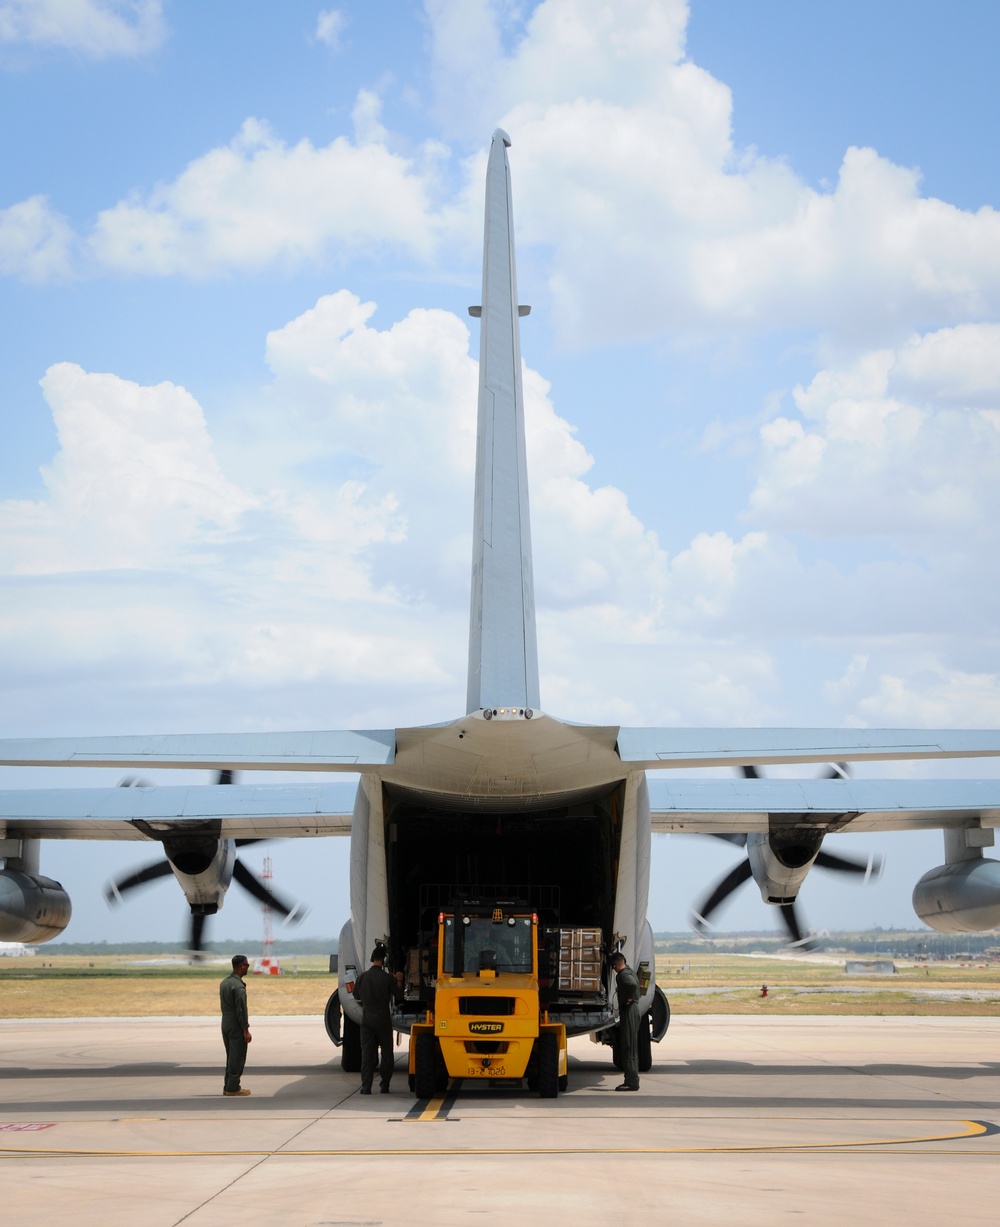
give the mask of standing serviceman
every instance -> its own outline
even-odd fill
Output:
[[[353,995],[361,1004],[363,1009],[361,1029],[362,1056],[361,1073],[361,1094],[371,1094],[378,1049],[382,1049],[379,1067],[381,1093],[388,1093],[394,1059],[391,1002],[403,1000],[403,972],[398,970],[393,978],[384,968],[385,948],[377,944],[371,955],[371,966],[354,982]]]
[[[241,1088],[240,1083],[245,1064],[248,1045],[252,1039],[248,1024],[248,1014],[246,988],[244,978],[249,968],[249,961],[245,955],[235,955],[232,959],[232,973],[220,982],[221,1027],[226,1053],[226,1067],[223,1095],[228,1096],[250,1096],[251,1090]]]
[[[625,1081],[614,1089],[620,1092],[639,1091],[638,1056],[638,1033],[640,1020],[639,1005],[640,990],[638,980],[635,974],[628,966],[624,955],[619,951],[612,955],[612,966],[616,974],[616,979],[619,1015],[619,1045]]]

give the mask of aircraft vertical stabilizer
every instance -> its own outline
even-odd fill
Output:
[[[527,311],[519,307],[517,298],[507,134],[498,129],[493,136],[487,174],[482,305],[471,314],[481,316],[480,368],[468,689],[468,711],[504,706],[538,708],[539,693],[518,317]]]

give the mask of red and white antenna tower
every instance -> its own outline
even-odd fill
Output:
[[[267,903],[262,905],[263,925],[263,956],[257,960],[254,967],[254,974],[282,974],[280,962],[273,954],[275,943],[271,920],[271,908]],[[273,876],[271,857],[264,857],[263,869],[260,878],[264,885],[270,890],[269,884]]]

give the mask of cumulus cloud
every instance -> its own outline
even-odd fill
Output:
[[[235,140],[194,160],[175,181],[159,186],[150,194],[125,200],[100,214],[89,241],[92,258],[104,268],[133,273],[203,277],[234,269],[257,270],[277,263],[293,266],[331,254],[335,259],[389,248],[425,260],[432,250],[433,236],[424,180],[410,161],[377,144],[377,108],[364,98],[355,114],[365,139],[358,145],[342,137],[319,149],[305,139],[290,147],[261,122],[247,119]]]
[[[174,680],[219,685],[236,705],[221,721],[326,724],[333,690],[339,719],[368,725],[453,716],[464,695],[477,372],[467,323],[446,312],[419,310],[380,325],[376,305],[342,289],[266,336],[265,354],[273,378],[230,419],[211,421],[187,390],[167,382],[150,388],[63,362],[50,369],[41,383],[59,433],[60,450],[43,472],[45,497],[0,503],[5,583],[3,652],[10,669],[46,650],[53,668],[85,660],[129,670],[157,690]],[[996,458],[988,408],[955,409],[953,373],[961,353],[986,372],[989,357],[945,330],[819,373],[792,397],[792,409],[762,428],[760,482],[747,509],[747,532],[701,532],[671,558],[619,489],[591,482],[592,457],[556,408],[547,381],[528,368],[524,379],[543,707],[570,718],[633,723],[988,723],[1000,658],[987,648],[999,613],[988,538]],[[934,519],[945,498],[933,485],[963,463],[972,518]],[[848,562],[814,549],[824,531],[850,536]],[[925,507],[921,532],[895,514],[894,499]],[[906,378],[910,401],[893,394],[897,366]],[[788,651],[806,635],[810,650]]]
[[[97,58],[140,55],[159,49],[168,32],[163,18],[161,0],[0,0],[0,43],[15,44],[21,43],[61,48]]]
[[[5,526],[2,546],[8,570],[21,573],[164,565],[178,544],[199,533],[205,545],[216,532],[231,530],[253,500],[226,481],[215,460],[201,409],[186,390],[168,383],[146,388],[113,375],[88,373],[70,362],[52,366],[40,382],[59,435],[60,451],[41,473],[49,496],[45,502],[10,502],[0,505]]]
[[[0,274],[16,276],[30,282],[42,282],[71,275],[75,237],[67,220],[54,211],[46,197],[35,196],[0,211]]]
[[[796,387],[793,397],[798,416],[780,415],[763,427],[761,469],[749,506],[762,523],[822,537],[890,538],[903,549],[909,540],[925,550],[936,540],[951,554],[954,538],[981,549],[984,539],[994,539],[1000,511],[1000,382],[996,354],[1000,338],[1000,325],[969,325],[914,337],[898,348],[866,353],[847,365],[820,371],[807,387]]]
[[[340,38],[346,23],[346,16],[342,10],[334,9],[321,10],[317,17],[315,36],[318,41],[324,43],[333,50],[340,50]]]
[[[733,145],[731,90],[688,58],[684,39],[689,10],[683,0],[541,0],[525,19],[516,7],[491,0],[455,4],[426,0],[438,118],[455,147],[479,151],[460,165],[460,183],[445,169],[454,151],[431,139],[407,156],[384,122],[379,90],[361,88],[352,110],[353,137],[341,136],[325,146],[284,140],[263,121],[249,118],[233,140],[194,159],[175,177],[107,207],[81,244],[96,272],[202,277],[383,253],[464,275],[475,266],[486,136],[499,121],[513,136],[516,208],[520,249],[545,262],[556,323],[567,345],[647,337],[813,330],[856,352],[874,345],[898,346],[914,329],[937,329],[993,320],[1000,311],[1000,215],[988,206],[973,212],[921,195],[919,170],[895,165],[872,148],[848,148],[833,186],[820,190],[807,185],[787,163]],[[40,278],[68,259],[69,238],[48,206],[27,202],[53,236],[14,242],[35,258],[4,258],[5,271]],[[317,37],[337,40],[343,11],[328,8],[317,19]]]
[[[178,679],[196,673],[241,687],[279,686],[298,693],[314,685],[356,688],[366,706],[399,712],[411,688],[418,720],[459,710],[465,685],[477,376],[467,324],[447,312],[419,310],[379,328],[374,304],[341,290],[267,336],[266,355],[274,380],[233,420],[209,429],[203,409],[186,390],[168,382],[151,388],[65,363],[50,368],[41,384],[59,433],[60,451],[43,470],[45,497],[0,503],[0,536],[6,587],[4,651],[10,661],[49,634],[61,660],[128,657],[141,676],[174,668]],[[615,652],[633,653],[661,643],[667,557],[618,489],[587,484],[592,459],[550,401],[548,383],[527,369],[525,388],[528,452],[532,483],[536,572],[551,703],[621,706],[614,696]],[[38,602],[39,584],[66,588],[65,603]],[[227,454],[242,478],[234,482],[216,457]],[[580,671],[580,651],[601,664]]]
[[[522,243],[539,243],[551,252],[551,285],[564,338],[581,345],[601,337],[634,337],[639,326],[651,337],[667,331],[766,330],[787,327],[821,329],[856,344],[876,337],[896,341],[916,325],[995,315],[1000,307],[1000,216],[990,207],[972,213],[921,195],[919,172],[894,165],[872,149],[847,149],[834,187],[820,191],[806,185],[786,163],[733,146],[731,90],[686,58],[684,35],[688,12],[683,0],[633,0],[610,7],[599,0],[543,0],[523,24],[515,11],[487,0],[457,7],[435,0],[429,4],[441,120],[471,143],[499,121],[513,136],[517,168],[517,209]],[[473,179],[481,174],[481,157],[472,162]]]

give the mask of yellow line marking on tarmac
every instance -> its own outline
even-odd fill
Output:
[[[961,1132],[901,1138],[884,1138],[845,1142],[780,1143],[758,1145],[729,1145],[686,1147],[568,1147],[424,1148],[288,1149],[266,1150],[238,1149],[228,1150],[93,1150],[82,1148],[49,1149],[0,1147],[0,1155],[10,1155],[57,1158],[76,1157],[110,1158],[131,1157],[155,1158],[164,1157],[210,1157],[215,1158],[284,1157],[454,1156],[485,1157],[491,1156],[630,1155],[706,1154],[717,1153],[773,1153],[839,1151],[871,1147],[893,1147],[968,1139],[994,1133],[990,1126],[980,1121],[960,1121],[965,1127]],[[959,1153],[996,1154],[1000,1152],[978,1150],[974,1152],[913,1152],[953,1154]],[[895,1150],[877,1153],[900,1153]]]
[[[430,1100],[428,1100],[426,1106],[419,1115],[406,1118],[409,1122],[421,1122],[434,1120],[438,1118],[438,1114],[441,1110],[445,1101],[445,1096],[441,1095]]]
[[[402,1119],[402,1123],[416,1123],[434,1121],[440,1121],[449,1119],[448,1114],[455,1105],[458,1093],[461,1087],[461,1079],[451,1079],[447,1089],[444,1093],[427,1100],[424,1107],[418,1111],[421,1101],[417,1102]]]

